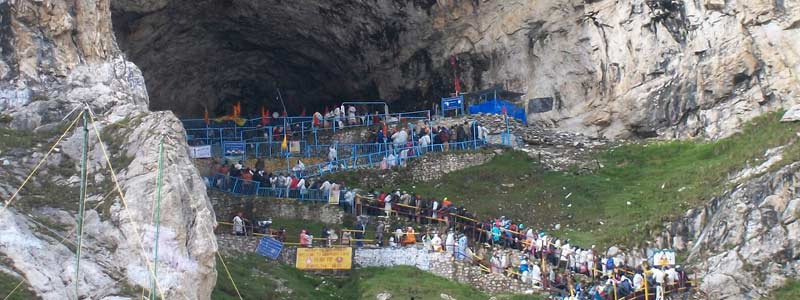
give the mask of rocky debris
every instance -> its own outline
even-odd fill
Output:
[[[596,150],[606,147],[610,142],[604,138],[585,135],[580,133],[564,132],[546,127],[540,123],[525,124],[515,118],[509,118],[507,127],[505,119],[502,115],[490,114],[477,114],[458,118],[448,118],[440,119],[436,124],[441,124],[447,126],[461,124],[465,121],[476,121],[486,127],[490,135],[488,139],[491,143],[502,144],[502,135],[507,129],[512,136],[513,148],[526,152],[540,163],[547,169],[554,170],[564,170],[577,165],[580,170],[593,170],[601,167],[591,159],[591,154]]]

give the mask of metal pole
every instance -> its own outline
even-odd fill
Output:
[[[159,163],[157,179],[157,194],[155,212],[154,218],[156,230],[155,234],[154,247],[153,274],[151,284],[151,295],[150,299],[154,300],[158,298],[156,293],[157,287],[157,279],[158,249],[160,232],[161,206],[161,195],[163,179],[164,139],[162,135],[159,148]]]
[[[85,198],[87,186],[87,178],[88,148],[88,111],[84,109],[83,116],[83,144],[81,162],[81,168],[80,172],[81,180],[79,200],[79,205],[77,221],[77,228],[78,246],[76,250],[76,272],[75,283],[76,299],[79,299],[80,269],[80,262],[82,239],[85,203]]]

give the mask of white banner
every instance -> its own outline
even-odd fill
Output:
[[[664,266],[664,267],[668,266],[672,266],[676,265],[676,255],[675,251],[671,250],[664,249],[654,252],[652,264],[658,267]]]
[[[200,146],[190,147],[190,151],[189,152],[190,158],[211,158],[212,156],[212,150],[210,145],[206,145],[204,146]]]

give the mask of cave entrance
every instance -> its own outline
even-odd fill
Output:
[[[346,51],[353,45],[343,44],[323,22],[302,22],[315,19],[313,6],[303,10],[296,5],[274,1],[164,1],[163,7],[152,11],[124,1],[115,1],[113,19],[115,31],[120,46],[133,62],[142,69],[148,88],[151,110],[169,109],[182,117],[200,116],[206,108],[215,116],[229,113],[234,103],[241,103],[241,111],[246,114],[256,114],[262,106],[274,110],[282,110],[278,95],[279,88],[290,114],[299,114],[305,109],[312,111],[352,98],[377,98],[381,96],[357,75],[364,72],[362,64]]]
[[[392,102],[393,109],[408,108],[430,108],[429,104],[447,91],[446,76],[436,74],[432,57],[425,44],[404,42],[418,37],[428,22],[423,22],[430,7],[422,7],[412,2],[394,1],[395,8],[344,0],[317,1],[243,0],[154,1],[112,0],[114,30],[121,49],[142,71],[146,81],[152,110],[171,110],[182,118],[198,118],[207,110],[212,117],[230,114],[234,103],[241,103],[242,115],[257,115],[263,107],[272,111],[282,111],[278,95],[279,89],[289,115],[310,114],[352,99],[385,99]],[[442,66],[446,66],[446,59],[439,59]]]

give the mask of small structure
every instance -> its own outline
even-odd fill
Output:
[[[506,114],[512,117],[520,120],[524,123],[527,123],[527,117],[525,109],[513,103],[512,101],[519,101],[523,94],[510,91],[504,90],[498,86],[493,89],[486,90],[470,93],[467,98],[470,99],[469,103],[477,103],[469,106],[469,114],[476,114],[482,113],[493,114]]]

